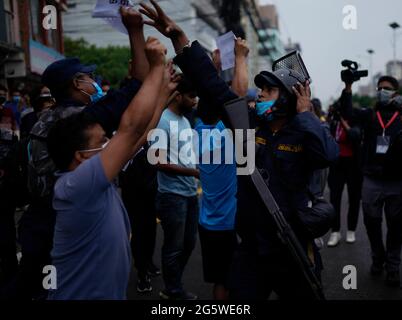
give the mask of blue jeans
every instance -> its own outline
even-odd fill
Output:
[[[164,241],[162,249],[162,272],[166,290],[170,293],[179,293],[183,291],[181,280],[184,269],[195,246],[197,234],[198,218],[199,213],[197,196],[186,197],[170,193],[158,193],[156,199],[156,209],[160,217],[162,226],[164,233]]]

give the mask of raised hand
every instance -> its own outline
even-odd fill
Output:
[[[140,3],[141,7],[139,11],[151,20],[144,21],[145,24],[153,26],[162,34],[171,39],[175,37],[182,32],[181,28],[169,17],[165,13],[155,0],[150,0],[154,8],[152,8],[144,3]]]
[[[142,16],[138,11],[132,8],[128,7],[120,7],[120,13],[122,17],[122,21],[124,25],[127,29],[128,31],[133,30],[140,29],[143,27],[144,23]]]
[[[165,61],[167,50],[165,46],[157,39],[152,37],[148,37],[148,38],[145,45],[145,53],[148,61],[151,68],[165,65]]]
[[[292,88],[297,98],[297,104],[296,109],[298,113],[306,112],[311,110],[312,105],[311,100],[311,90],[309,85],[309,81],[306,81],[305,85],[303,86],[300,82],[296,85],[297,86]]]
[[[163,87],[166,91],[169,97],[174,91],[175,91],[179,82],[181,78],[182,77],[178,74],[177,74],[173,67],[173,61],[169,60],[165,68],[164,78]]]
[[[249,49],[247,42],[247,41],[241,38],[237,38],[235,42],[235,57],[238,58],[247,58],[248,55],[250,50]]]
[[[235,65],[234,74],[232,82],[232,90],[239,96],[246,96],[247,94],[249,78],[248,78],[247,55],[248,57],[249,49],[246,40],[239,38],[235,39]]]
[[[213,51],[212,56],[212,60],[214,64],[216,69],[220,72],[222,68],[221,58],[220,54],[220,50],[218,49],[217,49]]]

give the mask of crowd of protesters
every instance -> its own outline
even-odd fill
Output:
[[[143,293],[152,291],[152,277],[162,275],[165,287],[159,294],[162,300],[195,300],[197,294],[186,291],[182,276],[199,235],[203,265],[204,282],[213,284],[213,299],[268,299],[273,291],[282,299],[311,299],[315,296],[303,273],[278,235],[275,224],[249,175],[237,175],[236,163],[227,159],[236,157],[230,129],[234,129],[224,109],[225,104],[244,98],[251,129],[255,129],[256,167],[268,172],[270,189],[285,218],[295,233],[318,278],[325,263],[320,256],[321,237],[331,229],[327,247],[337,246],[341,240],[341,208],[343,188],[347,185],[349,203],[346,242],[354,244],[361,203],[372,254],[371,274],[378,277],[385,267],[387,286],[399,286],[402,237],[402,101],[398,94],[399,82],[387,75],[378,80],[378,101],[374,109],[354,108],[352,101],[352,81],[346,81],[342,96],[325,115],[319,99],[312,99],[308,81],[295,71],[280,69],[274,72],[261,71],[254,79],[258,94],[249,89],[247,59],[249,51],[246,41],[240,38],[235,39],[235,63],[232,81],[228,84],[220,76],[221,66],[219,50],[210,57],[197,41],[191,42],[184,32],[153,0],[151,6],[142,3],[140,11],[121,7],[122,20],[128,32],[132,55],[127,76],[118,90],[111,90],[108,80],[97,83],[94,76],[95,66],[82,65],[78,58],[63,59],[48,66],[42,76],[42,85],[27,94],[22,90],[0,87],[0,299],[54,300],[125,299],[132,263],[138,274],[137,291]],[[167,49],[157,38],[144,39],[144,24],[150,25],[172,41],[175,52],[174,61],[167,61]],[[153,258],[158,220],[164,232],[160,270]],[[57,285],[44,288],[44,266],[53,266],[57,272]],[[310,218],[320,214],[327,227],[318,231]],[[383,210],[387,221],[387,243],[383,243],[382,226]],[[327,184],[329,188],[329,202],[323,197]],[[16,229],[16,208],[22,213]],[[158,161],[149,162],[149,154],[153,154]],[[185,132],[191,144],[180,138]],[[153,134],[161,131],[165,132],[156,139]],[[219,133],[205,136],[205,131]],[[183,74],[177,74],[175,64]]]

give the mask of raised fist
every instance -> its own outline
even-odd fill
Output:
[[[235,42],[235,56],[238,57],[242,57],[246,58],[248,56],[249,52],[249,48],[247,44],[246,40],[245,40],[241,38],[237,38]]]
[[[165,65],[165,61],[167,50],[165,46],[157,39],[152,37],[148,37],[145,47],[145,52],[149,63],[151,67],[159,66],[161,65]]]

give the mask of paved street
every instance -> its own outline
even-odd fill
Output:
[[[384,282],[384,276],[373,279],[369,274],[370,262],[371,264],[369,244],[363,223],[361,212],[357,233],[357,240],[355,244],[351,245],[343,241],[335,248],[325,248],[321,251],[325,267],[323,274],[323,282],[326,295],[329,300],[397,300],[402,300],[402,289],[396,288],[396,289],[385,287]],[[212,286],[203,282],[202,271],[202,263],[199,242],[191,257],[185,272],[183,280],[186,289],[198,295],[200,299],[211,299]],[[138,294],[136,291],[136,276],[134,273],[129,285],[128,299],[133,299],[146,300],[159,299],[158,294],[163,287],[163,282],[161,277],[153,279],[153,292],[146,294]],[[342,272],[344,265],[354,265],[357,270],[357,290],[345,290],[342,285],[342,281],[345,276]],[[155,260],[160,266],[160,254],[163,236],[162,229],[158,225],[158,234],[157,245],[155,253]],[[343,201],[344,213],[348,197],[344,197]],[[344,214],[342,222],[344,226],[347,218]],[[347,230],[342,230],[344,236]],[[328,235],[324,238],[327,240]]]

